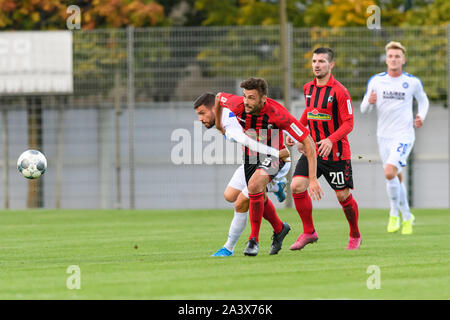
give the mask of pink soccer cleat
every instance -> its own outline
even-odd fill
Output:
[[[301,234],[295,243],[290,246],[290,250],[300,250],[304,248],[307,244],[316,242],[318,240],[318,236],[316,232],[312,233],[314,234]]]
[[[348,244],[346,249],[349,250],[357,250],[359,249],[362,242],[362,238],[361,237],[357,238],[350,237],[349,240]]]

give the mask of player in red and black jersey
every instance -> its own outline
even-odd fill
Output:
[[[350,147],[347,136],[353,129],[353,110],[349,92],[342,84],[335,80],[331,72],[334,65],[334,52],[328,48],[318,48],[313,52],[312,66],[315,76],[314,80],[305,85],[303,91],[306,101],[306,108],[301,117],[300,121],[304,126],[308,126],[312,136],[317,145],[317,177],[324,176],[329,184],[335,191],[338,200],[342,207],[350,227],[350,238],[347,248],[348,250],[359,249],[361,242],[361,237],[358,226],[358,206],[350,192],[353,187]],[[302,155],[296,166],[291,185],[295,205],[303,222],[303,232],[295,243],[291,246],[290,250],[300,250],[309,243],[317,241],[318,237],[313,224],[311,199],[306,191],[308,187],[308,163]],[[287,137],[286,145],[293,145],[292,141]]]
[[[267,84],[264,79],[256,78],[250,78],[240,83],[243,89],[243,97],[222,93],[218,94],[216,100],[216,127],[221,130],[220,117],[221,107],[226,107],[234,113],[246,133],[258,141],[265,140],[268,144],[277,149],[284,148],[283,137],[284,130],[290,137],[304,146],[307,161],[311,169],[307,174],[310,180],[310,191],[314,199],[320,199],[323,193],[316,176],[316,159],[315,146],[308,130],[285,109],[282,105],[267,97]],[[249,213],[251,224],[251,232],[248,245],[244,252],[245,255],[256,256],[259,250],[259,231],[263,216],[271,223],[274,230],[274,234],[270,254],[277,254],[281,248],[282,242],[290,229],[289,225],[278,218],[274,207],[267,213],[265,187],[285,163],[266,155],[252,154],[247,148],[244,153],[244,165],[250,200]]]

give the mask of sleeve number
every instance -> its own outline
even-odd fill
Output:
[[[270,167],[272,159],[268,157],[269,158],[264,158],[266,159],[262,162],[262,166],[269,167]]]

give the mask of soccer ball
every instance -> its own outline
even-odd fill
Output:
[[[36,150],[28,150],[23,152],[18,159],[17,164],[18,171],[26,178],[31,179],[36,179],[43,175],[46,170],[47,166],[47,161],[45,156],[40,152]]]

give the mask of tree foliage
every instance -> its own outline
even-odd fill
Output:
[[[66,29],[66,21],[71,14],[67,12],[67,8],[72,5],[77,5],[81,11],[81,25],[82,29],[106,28],[111,27],[120,27],[131,25],[138,27],[162,25],[166,22],[165,18],[164,9],[157,1],[149,0],[94,0],[90,1],[86,0],[24,0],[20,1],[12,0],[0,0],[0,29],[7,30],[41,30],[62,29]]]

